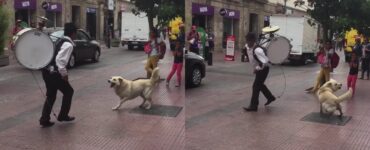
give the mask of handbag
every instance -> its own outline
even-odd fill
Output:
[[[150,42],[147,42],[144,46],[144,51],[146,54],[150,54],[151,50],[152,50],[151,47]]]
[[[320,64],[324,64],[325,62],[326,56],[324,54],[320,53],[317,57],[319,65]]]

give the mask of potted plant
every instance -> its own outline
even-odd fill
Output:
[[[9,65],[9,56],[5,54],[6,43],[7,43],[8,38],[9,16],[8,12],[6,9],[3,5],[0,5],[0,67],[3,66]]]

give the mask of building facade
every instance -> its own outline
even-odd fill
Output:
[[[268,0],[200,0],[193,0],[189,1],[186,1],[186,31],[189,31],[191,26],[193,25],[207,29],[207,28],[211,28],[213,30],[215,37],[215,50],[219,51],[225,48],[225,38],[231,35],[235,36],[236,40],[236,49],[242,48],[245,43],[245,35],[249,32],[253,32],[257,34],[261,33],[262,28],[265,26],[265,20],[266,16],[269,16],[275,12],[275,7],[268,5]]]
[[[45,10],[42,6],[42,4],[45,0],[6,0],[3,4],[8,7],[11,15],[11,20],[10,31],[14,26],[16,20],[21,20],[31,27],[37,27],[37,23],[40,16],[44,16],[49,19],[46,27],[50,28],[53,27],[61,27],[67,22],[73,22],[77,27],[82,29],[86,31],[93,39],[103,40],[105,31],[108,24],[112,24],[112,28],[118,30],[120,25],[120,12],[125,11],[131,11],[131,8],[133,8],[133,4],[128,0],[47,0],[50,4]],[[108,9],[108,5],[109,1],[113,3],[113,9],[111,10]]]

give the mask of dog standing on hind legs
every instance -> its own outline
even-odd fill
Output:
[[[140,106],[140,108],[150,109],[152,104],[152,93],[156,84],[159,80],[159,69],[158,67],[153,70],[153,71],[150,79],[138,79],[133,81],[122,78],[124,77],[119,76],[115,76],[108,80],[108,84],[109,82],[111,84],[111,88],[114,88],[115,93],[119,96],[120,100],[118,104],[111,109],[114,110],[118,110],[123,103],[129,100],[131,100],[139,96],[143,98],[143,102]]]
[[[329,80],[329,81],[325,83],[322,87],[319,88],[316,94],[317,94],[319,100],[320,106],[320,114],[334,114],[337,109],[339,112],[339,117],[342,118],[343,114],[342,108],[340,104],[342,102],[352,97],[353,89],[351,88],[345,93],[339,96],[334,95],[334,93],[340,89],[341,89],[342,85],[342,84],[332,79]]]

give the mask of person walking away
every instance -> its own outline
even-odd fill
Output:
[[[49,127],[54,125],[54,123],[50,121],[50,114],[57,95],[57,91],[59,90],[63,93],[63,97],[61,109],[59,114],[57,120],[61,122],[64,121],[72,121],[76,118],[69,116],[69,112],[71,107],[71,103],[74,90],[69,82],[67,68],[67,64],[70,57],[72,53],[74,45],[73,39],[75,39],[77,30],[73,23],[66,23],[64,27],[64,37],[57,42],[56,47],[56,51],[53,59],[49,65],[42,70],[42,76],[46,86],[46,100],[44,104],[41,117],[39,121],[42,127]]]
[[[243,107],[244,110],[248,112],[252,111],[256,111],[258,110],[259,100],[259,93],[262,92],[267,99],[265,106],[269,105],[271,102],[275,101],[275,97],[270,91],[264,83],[268,75],[269,71],[269,60],[265,53],[263,48],[257,45],[256,40],[257,42],[257,36],[253,33],[248,33],[246,37],[247,45],[248,50],[251,51],[253,56],[249,56],[249,58],[252,58],[254,66],[255,79],[253,85],[253,90],[251,99],[250,104],[248,107]]]
[[[362,69],[361,78],[359,79],[364,79],[364,75],[366,71],[367,75],[367,80],[369,80],[370,64],[370,43],[367,43],[367,45],[365,45],[364,52],[364,56],[362,62]],[[368,42],[368,39],[367,40]]]
[[[197,27],[196,26],[192,26],[191,30],[188,35],[187,40],[188,40],[190,44],[190,48],[189,49],[190,51],[195,53],[199,55],[199,49],[198,45],[200,41],[200,36],[198,32],[196,31]]]
[[[355,94],[355,90],[357,78],[359,69],[358,70],[359,64],[359,59],[356,53],[353,52],[351,56],[350,67],[349,76],[348,74],[347,83],[347,87],[348,89],[351,88],[353,89],[353,95]]]

